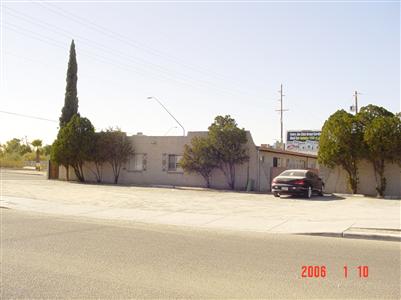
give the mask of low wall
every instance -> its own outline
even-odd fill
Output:
[[[325,191],[329,193],[352,193],[352,192],[348,185],[347,174],[344,169],[340,167],[336,167],[332,169],[322,166],[320,166],[320,174],[325,184]],[[377,196],[375,174],[371,163],[367,161],[363,161],[358,164],[359,175],[358,194],[361,194],[373,196]],[[397,164],[387,163],[385,167],[385,175],[387,183],[385,194],[386,196],[397,197],[401,197],[401,167]]]

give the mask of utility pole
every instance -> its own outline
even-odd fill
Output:
[[[357,115],[358,111],[358,93],[356,90],[354,94],[355,102],[355,112]]]
[[[283,86],[281,83],[280,92],[279,90],[280,96],[280,108],[281,109],[275,110],[280,112],[280,120],[281,130],[280,143],[281,143],[280,147],[284,150],[283,137],[283,113],[284,111],[288,111],[288,109],[283,109],[283,98],[285,95],[283,93]]]
[[[354,91],[354,96],[353,94],[354,98],[355,104],[350,107],[350,110],[356,114],[358,113],[358,95],[360,95],[362,94],[357,92],[359,91]]]

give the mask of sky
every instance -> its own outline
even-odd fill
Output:
[[[284,131],[298,129],[321,129],[325,120],[338,109],[349,110],[355,89],[360,92],[359,105],[376,104],[394,112],[400,112],[400,2],[392,2],[236,2],[120,2],[72,1],[22,2],[1,0],[1,78],[0,111],[40,117],[48,120],[33,119],[0,112],[0,144],[15,137],[30,140],[40,138],[47,144],[53,143],[58,131],[58,121],[64,101],[66,73],[71,39],[75,40],[77,54],[79,111],[81,116],[88,117],[97,130],[116,126],[130,134],[141,132],[147,135],[182,135],[182,130],[156,101],[146,99],[150,96],[157,97],[184,127],[186,131],[202,131],[207,129],[217,115],[231,115],[241,127],[250,131],[256,144],[272,144],[280,138],[279,89],[283,83],[284,96]]]

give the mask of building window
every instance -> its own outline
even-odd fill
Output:
[[[135,154],[130,158],[129,162],[128,171],[143,171],[144,169],[144,154]]]
[[[180,161],[182,157],[181,155],[169,154],[168,157],[168,171],[177,172],[183,172],[182,168],[180,166],[179,161]]]
[[[316,168],[316,163],[314,162],[309,162],[309,166],[307,167],[314,169]]]
[[[273,167],[285,167],[285,160],[286,159],[282,158],[273,157]]]

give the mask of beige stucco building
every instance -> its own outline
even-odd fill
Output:
[[[205,181],[199,174],[187,174],[179,167],[179,161],[183,154],[185,144],[190,144],[193,137],[198,136],[206,136],[208,132],[190,132],[185,136],[148,136],[139,134],[128,137],[132,143],[135,153],[123,167],[120,174],[119,183],[130,185],[152,185],[205,187]],[[271,182],[273,178],[286,169],[314,169],[322,178],[325,183],[325,191],[329,193],[351,193],[347,183],[347,175],[343,169],[339,167],[332,169],[317,165],[317,155],[280,150],[263,146],[257,147],[253,141],[251,134],[247,132],[248,141],[246,146],[249,152],[249,162],[237,166],[235,186],[237,190],[250,190],[268,193],[271,189]],[[367,162],[361,162],[359,168],[359,193],[367,195],[376,195],[374,174],[372,166]],[[386,167],[387,188],[386,195],[393,197],[401,197],[401,169],[399,165],[388,163]],[[221,170],[215,169],[212,174],[210,182],[212,188],[227,189],[229,184]],[[113,183],[113,173],[109,164],[104,164],[103,169],[103,182]],[[96,178],[91,170],[93,166],[89,163],[84,165],[84,174],[86,181],[95,182]],[[59,167],[59,179],[66,179],[66,171],[64,167]],[[76,180],[72,167],[69,171],[70,180]]]
[[[204,187],[205,183],[201,175],[185,173],[179,166],[179,161],[183,154],[185,144],[190,144],[192,138],[196,136],[206,136],[208,132],[190,132],[185,136],[148,136],[140,134],[129,137],[134,148],[135,154],[123,167],[120,174],[119,183],[137,185],[159,185]],[[257,147],[253,141],[251,134],[247,132],[248,141],[246,146],[249,152],[249,162],[236,166],[236,178],[235,185],[237,190],[244,190],[248,189],[264,192],[270,191],[271,179],[286,168],[317,168],[317,156],[287,151],[283,151],[265,147]],[[212,188],[224,189],[228,188],[227,180],[221,171],[216,169],[212,174],[210,182]],[[109,165],[105,164],[103,168],[103,182],[113,183],[113,173]],[[91,170],[91,164],[85,164],[84,169],[85,180],[95,182],[96,178]],[[66,171],[64,167],[59,167],[59,179],[66,179]],[[71,167],[69,174],[70,181],[76,179]]]

